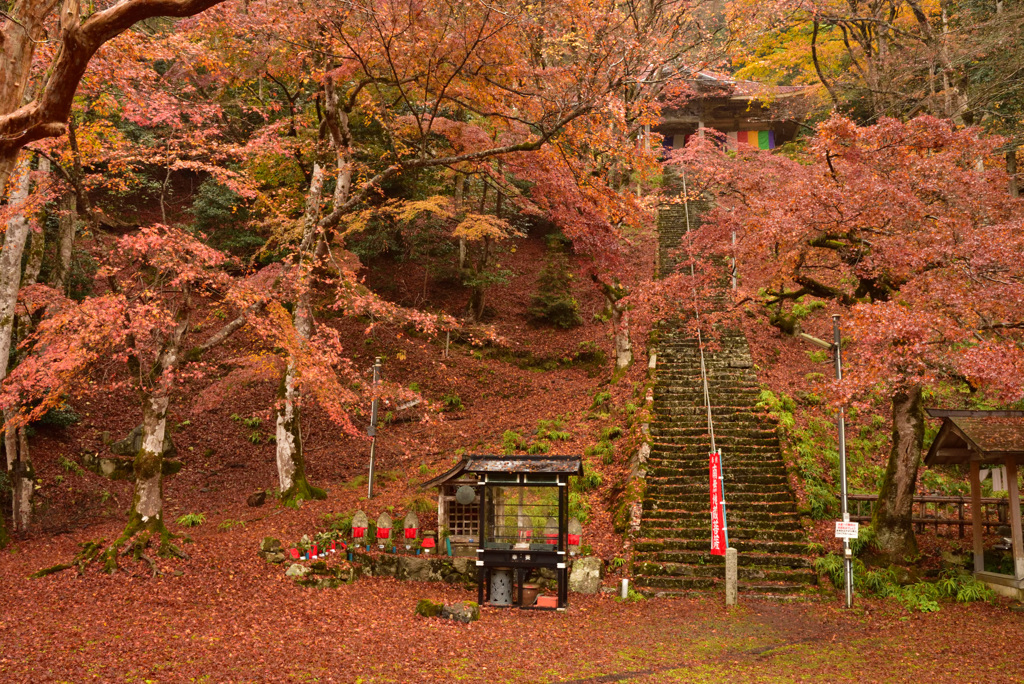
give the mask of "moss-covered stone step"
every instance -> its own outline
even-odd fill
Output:
[[[747,553],[783,554],[790,555],[806,555],[808,551],[807,542],[768,541],[762,540],[746,540],[740,539],[733,541],[730,537],[730,546],[736,547],[740,554]],[[668,538],[639,540],[634,546],[635,551],[689,550],[706,552],[709,548],[710,539],[706,537],[702,539],[674,539]]]
[[[697,494],[706,497],[709,493],[709,483],[706,479],[692,478],[688,481],[682,482],[667,482],[662,479],[648,479],[648,491],[656,491],[661,495],[672,495]],[[755,483],[733,477],[725,480],[726,497],[741,493],[764,494],[791,493],[788,483],[783,482],[771,484]]]
[[[730,524],[757,528],[762,527],[771,528],[777,524],[779,529],[802,529],[801,519],[798,513],[788,511],[778,512],[730,510],[728,516]],[[705,526],[709,523],[710,515],[709,510],[697,511],[683,511],[664,509],[645,510],[644,515],[652,520],[669,518],[674,516],[683,522],[698,518],[704,522]]]
[[[715,387],[713,391],[708,391],[712,406],[730,406],[747,405],[754,406],[760,398],[760,391],[750,387]],[[688,385],[680,384],[658,385],[654,393],[655,399],[661,398],[666,400],[691,401],[699,405],[704,405],[704,397],[702,385],[696,384]]]
[[[656,472],[663,476],[667,476],[674,471],[675,475],[682,477],[707,477],[709,456],[704,452],[701,457],[691,459],[683,458],[673,454],[667,457],[650,457],[648,463],[648,472],[652,474]],[[730,459],[726,465],[726,477],[733,481],[760,475],[769,476],[784,476],[787,472],[786,464],[781,461],[760,460],[757,455],[743,456],[745,462],[738,459]]]
[[[634,564],[634,570],[638,583],[640,577],[648,578],[665,577],[711,577],[724,578],[725,569],[724,565],[660,563],[648,563]],[[816,573],[806,568],[785,568],[758,566],[738,566],[738,580],[747,580],[807,584],[815,584],[817,580]]]
[[[790,512],[796,509],[795,503],[789,501],[775,502],[750,502],[736,501],[727,503],[727,510],[730,511],[747,513],[752,512]],[[705,500],[697,501],[661,500],[646,498],[643,503],[643,511],[667,509],[690,513],[697,513],[707,508],[709,502]]]
[[[654,520],[650,520],[641,525],[640,534],[647,538],[680,539],[708,539],[710,535],[710,524],[681,527],[679,522]],[[801,542],[806,536],[803,530],[783,530],[738,528],[733,524],[729,524],[729,542],[740,540],[752,542],[758,541],[765,542]],[[659,526],[658,523],[667,523],[667,526]]]
[[[679,468],[661,465],[648,469],[647,478],[649,485],[669,486],[674,485],[687,485],[701,483],[707,490],[709,473],[706,467],[702,469],[694,467],[690,473],[681,473]],[[751,489],[782,485],[788,486],[788,479],[784,474],[776,472],[766,473],[748,469],[739,474],[731,471],[726,474],[726,481],[737,486],[741,489]]]
[[[668,508],[682,512],[693,510],[693,503],[701,504],[706,508],[709,504],[709,494],[708,490],[702,491],[680,493],[653,488],[648,488],[645,502],[651,501],[650,511]],[[784,504],[791,503],[793,499],[792,492],[785,490],[761,494],[756,492],[737,492],[726,490],[727,510],[734,510],[738,513],[745,511],[750,505],[779,503]]]
[[[761,527],[777,529],[802,529],[801,514],[788,511],[780,513],[770,513],[759,511],[733,511],[728,511],[729,519],[729,524],[735,523],[740,526],[749,527]],[[683,520],[688,520],[693,513],[692,511],[678,511],[671,509],[657,508],[644,512],[644,516],[653,520],[665,520],[677,517]],[[706,519],[712,514],[706,510],[702,519]]]
[[[706,424],[706,410],[703,406],[695,408],[692,404],[682,403],[666,406],[655,400],[654,407],[654,421],[661,422],[688,422],[693,425]],[[749,412],[743,408],[732,407],[713,410],[713,423],[731,426],[748,425],[766,427],[777,430],[775,422],[764,416]]]
[[[772,583],[764,581],[740,581],[736,587],[741,595],[788,600],[816,600],[818,590],[812,585],[793,583]],[[695,598],[707,596],[720,596],[724,590],[724,579],[693,578],[695,583],[687,586],[677,587],[637,585],[637,590],[648,596],[670,598]]]
[[[787,472],[785,463],[780,460],[770,460],[763,458],[764,454],[742,454],[730,453],[723,460],[724,474],[731,479],[741,479],[744,475],[765,474],[781,474]],[[649,458],[649,469],[659,468],[676,469],[681,476],[698,475],[702,469],[706,472],[708,467],[709,455],[705,448],[692,456],[684,456],[680,454],[673,454],[653,456]]]
[[[736,448],[744,446],[761,446],[778,448],[778,436],[774,430],[762,430],[749,426],[740,427],[720,426],[715,425],[715,432],[716,444],[731,444]],[[650,431],[652,436],[662,438],[671,438],[672,443],[679,444],[702,443],[709,442],[709,435],[706,426],[684,426],[670,423],[652,425]]]
[[[652,453],[667,458],[676,457],[683,462],[698,455],[706,460],[708,456],[708,445],[697,440],[656,438],[652,435],[651,447]],[[735,463],[741,455],[766,455],[765,462],[782,462],[780,450],[777,443],[773,445],[748,445],[744,446],[741,453],[739,445],[733,444],[731,449],[723,455],[725,462],[729,461]],[[722,446],[723,452],[726,447]]]
[[[646,562],[661,563],[694,564],[724,566],[724,556],[711,555],[709,551],[674,550],[670,551],[647,552],[634,554],[634,573],[639,575],[638,564]],[[800,568],[806,569],[814,567],[812,560],[805,556],[789,554],[776,554],[746,553],[737,555],[737,560],[739,567],[749,566],[754,567]]]

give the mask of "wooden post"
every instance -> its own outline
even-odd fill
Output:
[[[972,513],[971,517],[973,538],[974,572],[984,572],[984,554],[982,520],[981,499],[980,466],[979,461],[971,460],[970,465],[971,503]]]
[[[964,500],[961,495],[958,502],[958,517],[960,521],[959,526],[959,538],[963,539],[964,535]]]
[[[726,549],[725,564],[725,606],[733,606],[737,604],[738,574],[738,553],[735,548],[731,547]]]
[[[1024,538],[1022,534],[1021,513],[1018,480],[1017,465],[1015,459],[1009,457],[1004,460],[1006,470],[1010,509],[1009,513],[1012,533],[1012,537],[1014,564],[1014,577],[1018,580],[1024,579]]]

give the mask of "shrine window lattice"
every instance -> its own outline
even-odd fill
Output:
[[[448,525],[451,536],[456,537],[466,536],[467,537],[477,537],[479,530],[478,514],[479,510],[477,504],[464,505],[453,500],[448,503]]]

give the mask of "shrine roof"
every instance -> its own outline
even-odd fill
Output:
[[[939,432],[925,457],[925,463],[929,465],[940,464],[963,463],[971,461],[1000,460],[1011,458],[1024,463],[1024,411],[963,411],[928,409],[928,414],[943,421]]]
[[[457,478],[466,473],[517,473],[582,475],[582,456],[561,456],[557,455],[531,456],[483,455],[468,455],[448,471],[422,484],[423,489],[440,485]]]

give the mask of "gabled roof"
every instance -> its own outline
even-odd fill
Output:
[[[469,455],[464,458],[450,470],[422,484],[422,489],[438,486],[468,473],[509,473],[554,474],[582,475],[582,456],[515,456],[493,455]]]
[[[930,416],[942,419],[943,423],[925,458],[925,463],[929,465],[941,464],[964,463],[971,461],[1000,460],[1012,458],[1024,463],[1024,411],[958,411],[927,409]]]
[[[719,87],[728,91],[728,95],[735,99],[757,99],[767,97],[771,99],[791,96],[804,93],[808,90],[809,86],[782,86],[766,84],[760,82],[735,78],[728,74],[705,69],[695,73],[693,81],[698,87],[703,86]]]

